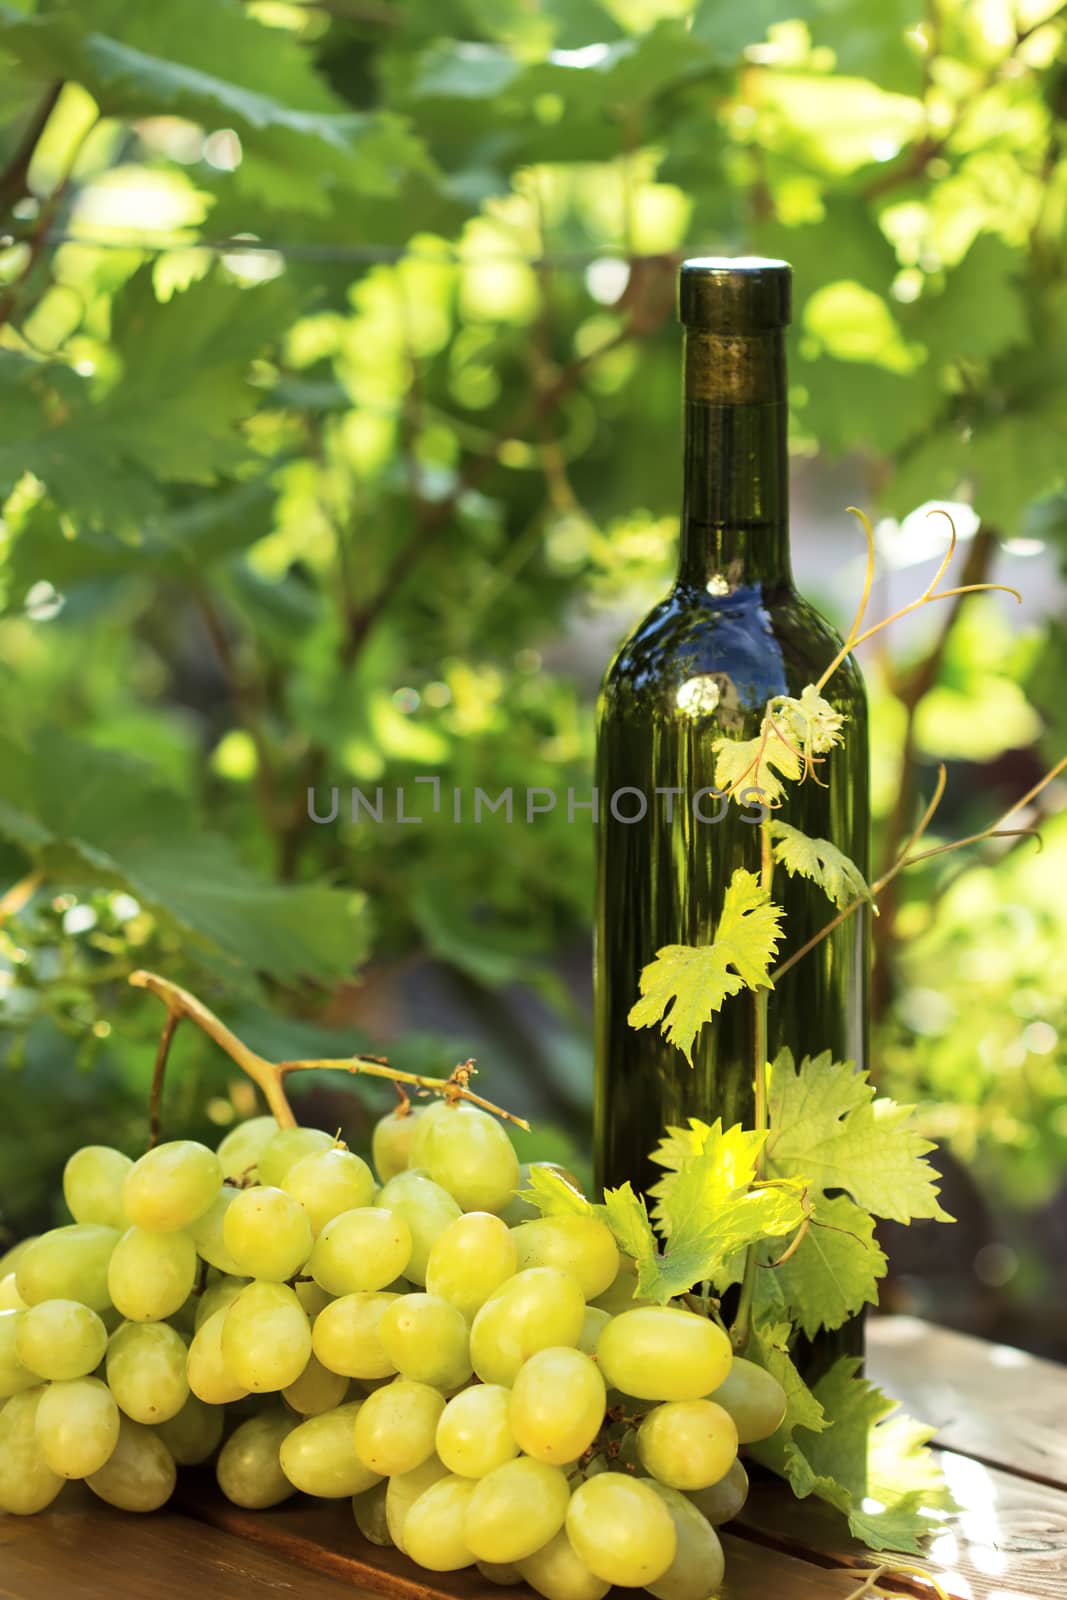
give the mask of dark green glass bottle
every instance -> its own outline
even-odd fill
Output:
[[[595,1007],[596,1035],[595,1145],[599,1183],[647,1186],[662,1173],[647,1160],[662,1128],[693,1116],[752,1126],[754,1007],[749,992],[730,999],[695,1041],[693,1066],[654,1029],[633,1030],[626,1022],[642,969],[663,945],[709,943],[734,868],[759,869],[759,828],[742,819],[754,813],[705,795],[696,807],[708,819],[725,810],[722,822],[701,821],[692,804],[700,791],[714,788],[713,740],[720,735],[754,738],[768,698],[813,684],[840,649],[841,639],[793,587],[789,553],[787,423],[784,330],[789,320],[790,270],[786,263],[748,259],[689,261],[682,267],[680,301],[685,333],[685,462],[679,574],[675,586],[624,643],[607,673],[601,697],[597,769],[599,797]],[[850,918],[778,981],[768,1001],[768,1052],[789,1044],[797,1059],[829,1049],[835,1057],[867,1065],[867,916]],[[832,841],[867,873],[869,846],[867,721],[862,677],[851,657],[834,674],[824,694],[845,717],[845,745],[830,752],[819,770],[821,783],[790,784],[779,816],[807,834]],[[776,870],[772,897],[785,907],[783,954],[796,949],[830,920],[834,908],[813,884]],[[862,1348],[859,1320],[812,1353],[811,1367],[831,1351]]]

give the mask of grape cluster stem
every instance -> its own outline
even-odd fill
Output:
[[[163,1002],[167,1012],[158,1047],[150,1097],[150,1148],[158,1142],[160,1131],[160,1111],[167,1059],[177,1026],[187,1018],[218,1045],[256,1084],[280,1127],[295,1127],[298,1123],[285,1091],[284,1079],[293,1073],[310,1070],[333,1070],[378,1077],[453,1101],[463,1099],[528,1131],[529,1123],[470,1090],[468,1081],[474,1069],[473,1059],[462,1062],[447,1079],[427,1077],[393,1068],[381,1057],[358,1056],[274,1062],[260,1055],[243,1042],[221,1019],[188,990],[155,973],[140,968],[129,975],[130,985],[148,990]]]

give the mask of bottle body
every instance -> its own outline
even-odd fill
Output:
[[[665,944],[710,944],[729,880],[737,866],[759,872],[760,841],[753,810],[712,797],[694,798],[714,787],[714,740],[721,735],[750,739],[758,734],[763,708],[774,694],[799,694],[834,658],[841,642],[816,612],[789,589],[772,596],[756,586],[719,599],[680,583],[625,642],[608,671],[600,703],[597,767],[600,813],[598,825],[595,977],[596,1055],[595,1134],[599,1182],[614,1185],[628,1179],[643,1190],[662,1173],[647,1159],[662,1129],[694,1117],[753,1126],[754,1007],[747,991],[730,999],[695,1041],[692,1065],[654,1029],[633,1030],[627,1023],[641,971]],[[796,1058],[823,1052],[867,1066],[867,918],[854,915],[779,980],[768,997],[768,1053],[788,1044]],[[830,752],[819,771],[820,783],[790,784],[778,816],[810,836],[831,840],[867,873],[869,848],[867,705],[859,672],[849,659],[823,692],[845,719],[845,745]],[[784,907],[785,949],[796,949],[830,920],[835,909],[807,879],[790,878],[778,868],[772,897]],[[648,813],[640,822],[621,821],[611,812],[611,797],[629,788],[649,797]],[[616,808],[625,815],[638,809],[628,797]]]
[[[594,1112],[597,1183],[647,1189],[662,1173],[648,1158],[664,1128],[698,1118],[754,1126],[756,1002],[748,990],[729,998],[695,1039],[692,1064],[654,1028],[632,1029],[627,1022],[643,969],[666,944],[705,945],[712,941],[730,879],[738,867],[760,872],[761,834],[755,806],[715,798],[715,739],[756,737],[768,699],[814,685],[839,652],[842,640],[794,588],[789,563],[784,325],[788,318],[789,269],[782,263],[700,263],[682,269],[682,315],[687,322],[684,495],[679,577],[675,587],[625,641],[608,671],[600,700],[596,781],[599,793],[595,946],[596,1079]],[[851,916],[776,982],[767,999],[767,1056],[788,1045],[796,1059],[828,1052],[867,1067],[868,917]],[[867,876],[869,851],[867,706],[859,669],[848,657],[821,691],[843,718],[844,744],[829,751],[805,782],[789,782],[774,815],[812,837],[831,841]],[[796,950],[821,931],[836,910],[816,885],[776,867],[771,897],[785,909],[781,954]],[[858,1319],[803,1354],[810,1373],[838,1353],[862,1351],[862,1322]]]

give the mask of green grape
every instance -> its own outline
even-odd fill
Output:
[[[225,1416],[222,1406],[209,1405],[191,1393],[179,1412],[158,1426],[157,1431],[178,1466],[191,1466],[201,1464],[213,1454],[222,1439]]]
[[[296,1489],[319,1498],[342,1498],[362,1493],[380,1481],[379,1475],[368,1468],[355,1452],[354,1427],[362,1402],[352,1401],[299,1423],[280,1445],[280,1460],[283,1472]]]
[[[606,1384],[636,1398],[663,1400],[699,1399],[720,1385],[729,1370],[732,1354],[729,1338],[713,1323],[696,1313],[668,1306],[638,1307],[614,1317],[601,1334],[596,1352]]]
[[[82,1377],[92,1372],[100,1363],[108,1342],[107,1331],[100,1317],[85,1305],[73,1300],[57,1299],[42,1302],[18,1315],[15,1344],[18,1357],[26,1367],[43,1378],[62,1381]]]
[[[429,1292],[451,1302],[470,1320],[489,1296],[517,1271],[517,1252],[513,1235],[501,1218],[488,1212],[470,1211],[450,1222],[436,1238],[429,1253],[426,1270],[426,1286]]]
[[[372,1393],[362,1404],[355,1420],[354,1439],[356,1453],[366,1466],[383,1477],[412,1471],[433,1454],[437,1425],[445,1405],[444,1397],[428,1384],[400,1378]]]
[[[282,1502],[296,1491],[281,1468],[279,1454],[282,1443],[297,1426],[297,1419],[280,1406],[269,1408],[241,1423],[230,1436],[221,1450],[216,1466],[216,1479],[223,1493],[232,1503],[248,1509],[264,1509]]]
[[[610,1470],[586,1479],[575,1491],[567,1511],[566,1528],[577,1555],[595,1575],[607,1583],[628,1587],[644,1587],[662,1577],[676,1557],[677,1539],[672,1515],[649,1483]]]
[[[231,1204],[242,1191],[228,1184],[224,1184],[209,1209],[188,1228],[187,1232],[195,1245],[199,1256],[218,1271],[229,1276],[242,1276],[238,1264],[226,1246],[224,1238],[224,1228],[225,1218]]]
[[[161,1437],[152,1429],[121,1416],[117,1443],[106,1464],[86,1479],[88,1486],[100,1499],[122,1510],[146,1513],[158,1509],[171,1497],[176,1481],[176,1465]]]
[[[596,1308],[606,1310],[613,1316],[635,1308],[655,1304],[637,1295],[637,1264],[629,1257],[620,1254],[619,1268],[615,1278],[607,1290],[594,1298],[592,1303]]]
[[[373,1175],[368,1165],[357,1155],[347,1150],[336,1148],[303,1156],[290,1167],[281,1187],[304,1207],[313,1236],[317,1237],[328,1222],[340,1214],[355,1209],[369,1207],[375,1186]]]
[[[223,1307],[211,1314],[196,1332],[188,1352],[186,1372],[190,1389],[195,1396],[205,1403],[212,1406],[227,1404],[244,1398],[250,1391],[228,1368],[222,1353],[222,1333],[230,1307]]]
[[[384,1184],[408,1167],[412,1140],[425,1109],[417,1106],[410,1106],[403,1112],[397,1110],[386,1113],[375,1125],[372,1137],[372,1160],[380,1181]]]
[[[13,1270],[0,1278],[0,1310],[23,1310],[27,1309],[26,1303],[18,1292],[15,1274]]]
[[[19,1259],[24,1255],[39,1236],[32,1235],[24,1238],[10,1247],[0,1255],[0,1277],[16,1270]]]
[[[600,1336],[610,1319],[610,1313],[594,1305],[587,1305],[577,1348],[589,1356],[595,1355]]]
[[[196,1327],[196,1317],[202,1295],[198,1294],[195,1288],[175,1313],[165,1319],[168,1325],[181,1334],[186,1344],[190,1342]],[[124,1320],[116,1309],[111,1314],[104,1317],[110,1332],[115,1331]]]
[[[392,1542],[399,1550],[404,1551],[403,1531],[408,1513],[415,1502],[428,1487],[449,1475],[448,1470],[436,1456],[432,1456],[414,1471],[389,1478],[386,1485],[386,1506],[387,1526]]]
[[[118,1405],[131,1420],[148,1425],[158,1424],[178,1415],[189,1396],[186,1346],[180,1334],[166,1323],[126,1323],[119,1327],[109,1340],[106,1362],[107,1383]]]
[[[576,1553],[564,1526],[547,1544],[520,1563],[519,1570],[522,1578],[546,1600],[601,1600],[611,1585],[596,1576]]]
[[[275,1117],[268,1115],[262,1115],[236,1124],[223,1138],[217,1147],[216,1151],[225,1181],[247,1175],[254,1176],[257,1162],[263,1150],[279,1130]]]
[[[355,1292],[371,1292],[385,1288],[404,1271],[412,1254],[412,1235],[408,1224],[400,1214],[378,1207],[366,1206],[340,1212],[326,1223],[316,1239],[307,1267],[318,1285],[332,1295],[343,1295]]]
[[[227,1209],[223,1221],[223,1240],[240,1273],[281,1284],[301,1270],[310,1255],[313,1241],[310,1223],[302,1204],[280,1188],[256,1186],[239,1192]]]
[[[74,1224],[51,1230],[37,1237],[19,1257],[15,1268],[17,1291],[29,1307],[48,1299],[76,1299],[99,1313],[111,1304],[107,1283],[108,1262],[120,1236],[114,1228],[96,1224]]]
[[[746,1444],[763,1440],[775,1432],[784,1419],[787,1407],[787,1396],[780,1383],[765,1369],[746,1359],[735,1357],[729,1372],[723,1381],[712,1391],[711,1398],[730,1414],[736,1425],[740,1444]]]
[[[508,1563],[475,1562],[476,1567],[479,1573],[490,1582],[499,1586],[513,1586],[522,1582],[523,1578],[518,1566]]]
[[[476,1559],[503,1563],[520,1562],[547,1543],[563,1526],[570,1495],[567,1477],[559,1468],[524,1456],[501,1465],[477,1481],[464,1516],[463,1533]]]
[[[472,1481],[447,1474],[428,1487],[412,1504],[404,1521],[404,1549],[409,1558],[425,1569],[438,1572],[453,1571],[472,1565],[475,1558],[464,1536],[465,1513],[476,1486]]]
[[[221,1337],[221,1351],[226,1367],[245,1388],[256,1393],[282,1390],[299,1377],[305,1368],[312,1349],[311,1329],[307,1316],[292,1289],[281,1283],[254,1281],[239,1294],[225,1311]]]
[[[542,1214],[538,1206],[523,1196],[523,1191],[530,1189],[530,1175],[535,1169],[549,1171],[563,1178],[574,1190],[577,1195],[583,1194],[580,1185],[572,1173],[557,1163],[542,1161],[521,1163],[516,1191],[506,1205],[498,1213],[509,1227],[514,1227],[524,1222],[540,1218]]]
[[[469,1329],[463,1314],[447,1301],[431,1294],[410,1293],[395,1297],[384,1312],[379,1327],[379,1337],[386,1355],[403,1377],[446,1390],[454,1390],[469,1379],[472,1371],[469,1353]]]
[[[45,1509],[56,1497],[67,1480],[49,1466],[37,1437],[36,1422],[40,1402],[47,1390],[40,1387],[12,1396],[0,1409],[0,1510],[19,1515],[30,1515]]]
[[[154,1232],[133,1225],[119,1240],[110,1259],[107,1280],[111,1301],[126,1320],[140,1322],[160,1320],[179,1311],[195,1286],[197,1267],[196,1247],[185,1232]]]
[[[564,1347],[543,1349],[528,1358],[515,1377],[510,1403],[511,1428],[522,1452],[541,1461],[562,1465],[577,1460],[595,1439],[605,1418],[606,1393],[603,1379],[593,1359],[578,1350]]]
[[[337,1142],[330,1134],[315,1128],[294,1127],[279,1129],[260,1150],[258,1158],[259,1183],[269,1186],[280,1186],[292,1166],[304,1156],[334,1148]]]
[[[386,1505],[388,1482],[384,1480],[371,1488],[353,1496],[352,1501],[353,1515],[357,1526],[363,1537],[376,1546],[385,1547],[391,1546],[393,1542],[389,1532]]]
[[[742,1509],[747,1499],[749,1486],[747,1473],[741,1461],[735,1460],[724,1477],[718,1482],[706,1488],[688,1492],[688,1497],[710,1524],[717,1527],[734,1519]]]
[[[118,1438],[120,1423],[119,1410],[106,1384],[92,1376],[50,1383],[41,1396],[36,1415],[36,1433],[41,1452],[48,1466],[65,1479],[81,1479],[100,1469],[110,1457]]]
[[[122,1190],[122,1205],[133,1225],[154,1232],[171,1232],[183,1229],[203,1215],[215,1200],[222,1182],[221,1166],[214,1152],[194,1141],[178,1140],[157,1146],[135,1161],[125,1179]]]
[[[10,1309],[0,1311],[0,1403],[14,1395],[35,1388],[41,1381],[40,1377],[23,1363],[17,1352],[17,1337],[20,1318],[26,1313]]]
[[[436,1446],[438,1456],[450,1471],[471,1478],[481,1478],[518,1455],[519,1447],[512,1431],[509,1411],[511,1391],[500,1385],[485,1382],[465,1389],[448,1401],[437,1425]]]
[[[66,1163],[62,1180],[64,1197],[75,1223],[93,1223],[124,1230],[131,1224],[122,1206],[122,1190],[125,1179],[133,1164],[130,1159],[119,1151],[106,1146],[90,1145],[75,1152]]]
[[[676,1552],[670,1566],[660,1578],[647,1583],[646,1587],[656,1600],[706,1600],[707,1595],[718,1593],[724,1577],[725,1563],[722,1548],[714,1529],[684,1494],[654,1480],[648,1480],[648,1486],[659,1495],[673,1519],[676,1537]]]
[[[738,1430],[729,1414],[712,1400],[672,1401],[655,1406],[646,1414],[637,1431],[637,1448],[639,1459],[649,1473],[663,1484],[679,1490],[702,1489],[722,1479],[738,1455]]]
[[[552,1266],[526,1269],[503,1283],[477,1312],[471,1328],[470,1350],[473,1369],[484,1382],[511,1385],[524,1361],[540,1349],[557,1346],[575,1346],[581,1334],[586,1307],[579,1284],[569,1275]]]
[[[431,1179],[452,1194],[463,1210],[498,1212],[512,1197],[519,1181],[519,1160],[504,1127],[495,1117],[467,1103],[442,1101],[428,1108],[420,1120],[411,1144],[411,1166],[425,1169]]]
[[[299,1377],[282,1390],[283,1397],[293,1410],[304,1416],[314,1416],[333,1409],[342,1404],[347,1395],[350,1381],[346,1376],[332,1372],[323,1366],[313,1353]]]
[[[519,1270],[535,1266],[553,1266],[569,1273],[579,1284],[586,1299],[590,1301],[613,1285],[619,1266],[619,1253],[610,1229],[595,1217],[560,1215],[546,1217],[521,1224],[513,1230]]]
[[[331,1371],[350,1377],[377,1378],[393,1375],[397,1369],[385,1351],[380,1336],[380,1325],[385,1312],[399,1297],[391,1293],[351,1293],[332,1302],[316,1317],[312,1338],[314,1351],[320,1362]]]
[[[194,1331],[198,1331],[205,1321],[216,1311],[228,1307],[250,1280],[243,1277],[224,1276],[209,1285],[198,1298],[194,1321]]]
[[[332,1302],[333,1297],[316,1283],[308,1278],[300,1278],[292,1285],[301,1305],[312,1322],[326,1306]]]
[[[412,1238],[411,1254],[403,1270],[408,1280],[424,1286],[429,1255],[433,1244],[444,1229],[461,1214],[461,1208],[452,1195],[422,1172],[406,1171],[387,1181],[377,1198],[377,1206],[388,1210],[401,1217],[408,1225]]]

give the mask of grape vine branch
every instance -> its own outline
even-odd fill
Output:
[[[475,1069],[473,1059],[459,1064],[446,1079],[432,1078],[392,1068],[384,1058],[355,1055],[347,1058],[272,1061],[252,1050],[221,1019],[189,991],[157,974],[140,968],[129,975],[130,985],[150,991],[164,1003],[167,1013],[159,1044],[150,1096],[150,1149],[159,1141],[160,1111],[166,1065],[174,1035],[181,1020],[188,1019],[217,1044],[256,1084],[280,1127],[295,1127],[297,1121],[285,1091],[284,1080],[292,1073],[311,1070],[335,1070],[381,1078],[427,1093],[438,1094],[449,1100],[465,1100],[527,1131],[529,1122],[483,1098],[469,1088],[469,1079]]]

